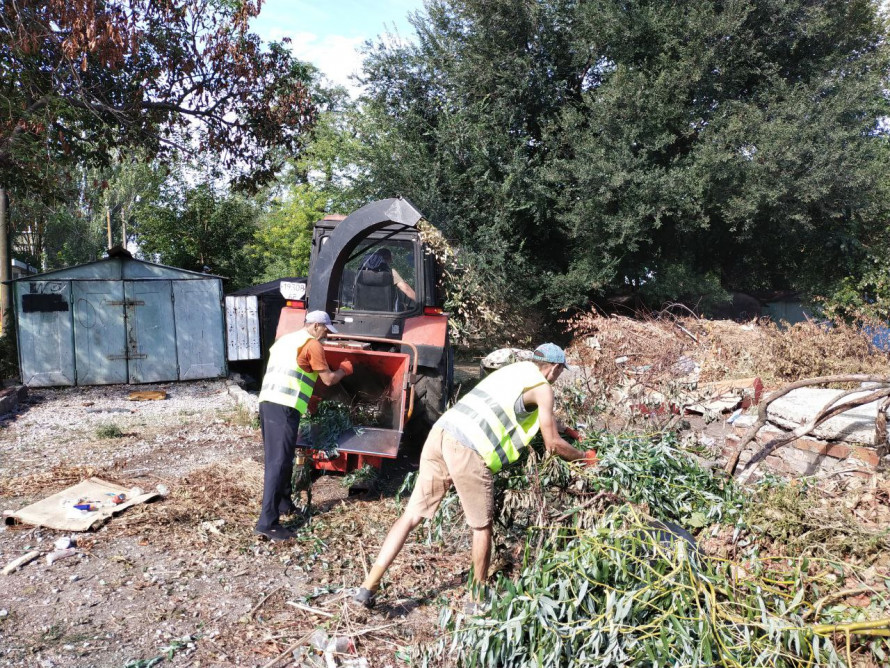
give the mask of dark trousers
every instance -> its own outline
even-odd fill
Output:
[[[260,517],[256,525],[257,529],[266,530],[279,524],[280,516],[280,506],[291,504],[291,482],[300,417],[297,409],[266,401],[259,403],[260,422],[263,439],[265,460],[263,497]]]

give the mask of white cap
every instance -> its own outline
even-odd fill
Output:
[[[332,333],[338,333],[338,331],[332,324],[331,318],[327,312],[318,310],[307,313],[305,320],[305,324],[313,324],[315,323],[322,324]]]

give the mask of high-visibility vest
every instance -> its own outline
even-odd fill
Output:
[[[304,372],[297,364],[297,356],[304,345],[313,337],[304,329],[280,337],[270,348],[270,355],[259,398],[260,402],[266,401],[294,408],[302,415],[306,414],[318,375],[318,372]]]
[[[466,395],[440,419],[444,422],[450,424],[471,440],[473,448],[483,459],[490,470],[496,473],[504,466],[517,460],[524,449],[539,430],[539,416],[537,408],[521,421],[516,417],[515,404],[520,394],[534,387],[548,382],[537,366],[531,362],[520,362],[503,367],[485,378]]]

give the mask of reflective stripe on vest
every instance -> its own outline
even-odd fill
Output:
[[[442,421],[452,424],[472,441],[473,449],[478,452],[492,472],[497,472],[504,466],[517,460],[521,453],[539,430],[538,410],[534,411],[522,421],[517,420],[514,406],[519,395],[532,388],[548,382],[533,362],[521,362],[501,368],[484,379],[443,416]]]
[[[259,402],[266,401],[294,408],[302,415],[306,414],[318,375],[316,372],[306,373],[297,366],[297,357],[301,349],[312,337],[305,329],[280,337],[270,349],[270,355],[259,398]]]

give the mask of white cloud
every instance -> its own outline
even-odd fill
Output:
[[[365,39],[361,37],[350,37],[334,34],[320,36],[310,32],[300,32],[291,36],[291,50],[297,58],[312,63],[328,78],[333,82],[345,86],[354,96],[360,91],[355,81],[350,80],[350,76],[360,72],[363,58],[359,50]]]

